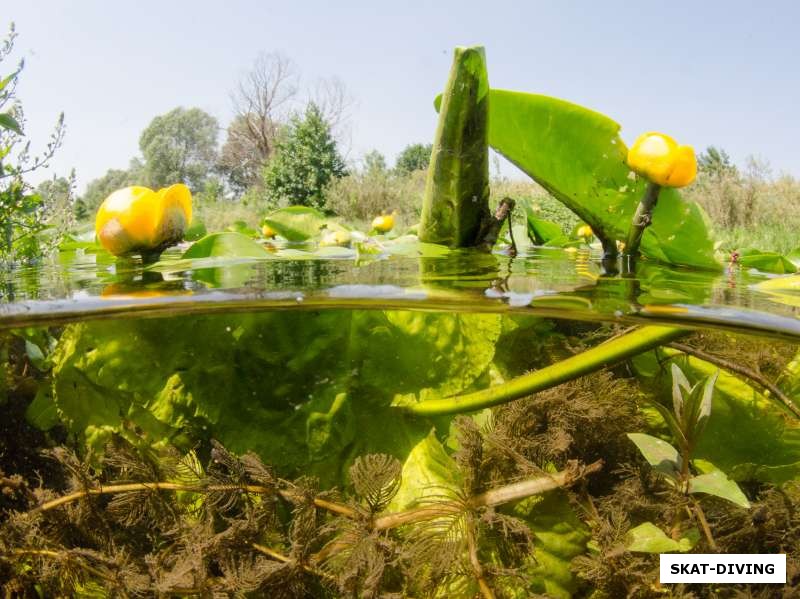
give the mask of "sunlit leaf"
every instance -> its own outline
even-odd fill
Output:
[[[646,522],[628,531],[628,539],[627,550],[633,552],[652,553],[687,552],[691,550],[699,539],[699,532],[694,528],[687,531],[679,540],[675,540],[666,535],[663,531],[651,522]]]
[[[660,472],[670,475],[674,475],[680,471],[680,456],[677,450],[671,445],[663,440],[644,433],[627,433],[628,438],[634,443],[651,466]]]
[[[21,127],[17,120],[10,114],[6,112],[2,112],[0,115],[0,128],[10,130],[19,135],[24,135]]]
[[[612,120],[592,110],[552,97],[501,90],[490,90],[489,144],[518,166],[574,212],[596,232],[615,239],[625,239],[633,214],[644,191],[646,182],[634,176],[625,163],[627,149],[619,134],[620,126]],[[653,216],[653,224],[645,231],[641,249],[645,256],[671,263],[719,270],[706,215],[698,205],[682,198],[675,189],[663,189]]]
[[[756,269],[763,272],[778,274],[791,274],[797,272],[797,268],[793,262],[787,257],[775,252],[763,251],[750,248],[739,250],[739,255],[738,262],[741,266]]]
[[[747,498],[743,493],[737,483],[728,478],[721,470],[716,470],[709,473],[703,474],[693,477],[689,481],[689,493],[703,493],[716,496],[727,500],[741,507],[749,508],[750,504]]]
[[[293,206],[279,209],[264,217],[263,222],[279,235],[290,241],[305,241],[317,235],[327,222],[326,217],[316,209],[302,206]]]
[[[267,258],[271,257],[270,253],[261,245],[244,235],[234,232],[213,233],[195,242],[183,255],[182,259],[222,258]]]

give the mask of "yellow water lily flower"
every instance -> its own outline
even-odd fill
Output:
[[[394,218],[394,214],[389,214],[387,215],[382,215],[375,218],[372,222],[372,228],[377,231],[382,233],[386,233],[392,230],[394,226],[395,222]]]
[[[582,237],[589,238],[593,237],[594,235],[592,228],[588,225],[582,225],[577,229],[576,234],[578,237]]]
[[[341,246],[349,244],[352,238],[351,232],[344,230],[336,230],[334,231],[329,231],[323,235],[319,243],[320,247],[333,246]]]
[[[176,184],[169,187],[154,191],[146,187],[134,186],[117,190],[108,196],[101,205],[96,216],[95,230],[98,239],[105,249],[116,255],[156,250],[181,240],[184,232],[192,218],[192,201],[190,189],[184,184]]]
[[[261,228],[262,235],[266,238],[272,238],[276,237],[277,233],[270,226],[266,224],[263,224]]]
[[[650,181],[662,186],[673,187],[683,187],[693,182],[697,173],[697,162],[692,146],[680,145],[671,137],[657,132],[649,132],[640,136],[628,150],[627,163],[630,168]]]

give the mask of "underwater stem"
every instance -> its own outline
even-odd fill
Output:
[[[376,518],[373,523],[373,528],[377,530],[385,530],[407,524],[421,522],[459,513],[467,509],[476,509],[482,507],[491,507],[525,498],[568,486],[588,475],[601,470],[603,463],[601,459],[581,468],[576,464],[571,464],[563,470],[552,474],[548,474],[495,488],[474,496],[464,501],[452,501],[435,503],[418,508],[401,512],[392,513]]]
[[[531,373],[523,375],[505,383],[483,390],[465,395],[426,401],[398,408],[413,414],[424,416],[446,415],[474,411],[505,403],[550,388],[609,366],[674,340],[688,334],[687,330],[671,327],[649,325],[612,339],[581,353]]]
[[[85,497],[128,492],[140,492],[158,490],[178,491],[200,493],[234,491],[238,491],[255,494],[270,494],[277,493],[289,501],[296,499],[297,494],[289,490],[272,488],[258,485],[195,485],[166,482],[143,482],[112,485],[102,485],[94,488],[77,491],[49,501],[33,509],[29,513],[44,512],[81,499]],[[357,516],[356,511],[345,505],[319,498],[315,498],[314,503],[317,507],[352,518]]]

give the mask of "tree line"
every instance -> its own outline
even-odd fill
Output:
[[[110,169],[102,176],[91,181],[75,203],[76,216],[81,219],[88,218],[112,191],[130,185],[143,185],[156,188],[179,182],[185,183],[204,200],[237,200],[252,194],[270,206],[301,205],[329,210],[326,195],[331,184],[357,168],[346,163],[341,150],[340,136],[346,124],[349,101],[344,85],[337,79],[324,81],[303,94],[295,67],[284,55],[273,53],[260,55],[231,95],[235,115],[225,130],[224,142],[219,144],[220,124],[215,117],[196,107],[178,107],[153,119],[139,136],[140,155],[131,159],[127,169]],[[395,167],[397,173],[408,173],[427,168],[431,146],[411,143],[398,157]],[[362,160],[364,172],[389,171],[384,157],[373,150]],[[63,192],[64,184],[49,182],[42,192]]]

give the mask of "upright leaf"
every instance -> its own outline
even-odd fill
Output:
[[[546,96],[501,90],[491,90],[489,97],[489,144],[523,170],[592,227],[595,232],[612,239],[625,239],[633,214],[646,186],[646,181],[636,178],[625,163],[627,149],[619,134],[620,126],[612,120],[596,112],[568,102]],[[653,215],[653,223],[645,232],[641,248],[642,253],[651,258],[677,264],[719,270],[720,266],[714,254],[714,242],[710,232],[706,215],[698,205],[682,198],[675,189],[663,189]]]

